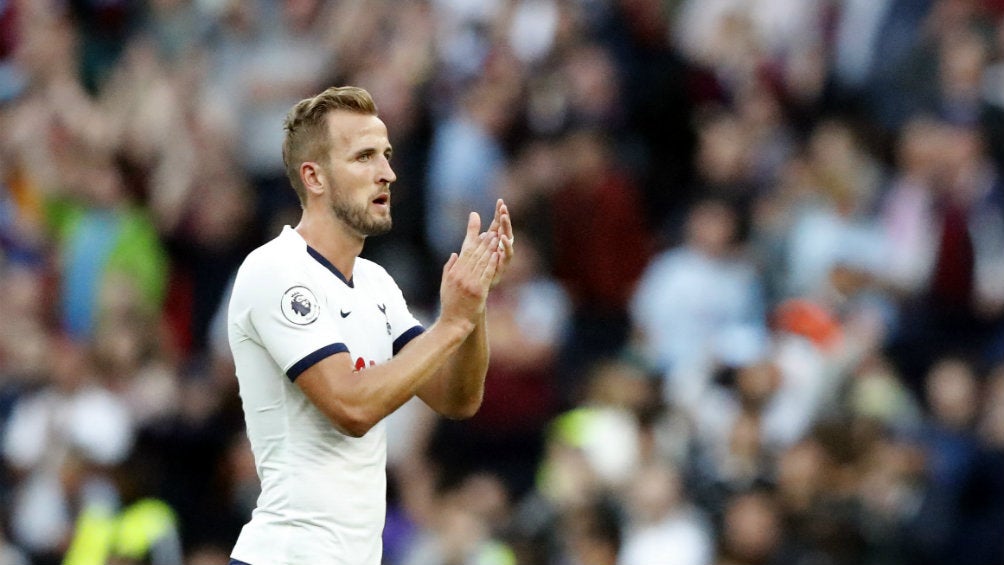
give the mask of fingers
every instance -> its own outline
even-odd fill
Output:
[[[476,243],[480,230],[481,225],[480,216],[475,212],[470,212],[468,219],[467,229],[464,241],[461,247],[461,253],[465,250]]]
[[[499,284],[503,275],[514,256],[514,232],[508,208],[502,200],[497,203],[498,233],[497,251],[499,255],[495,270],[495,274],[491,283],[492,288]]]
[[[498,255],[497,248],[499,244],[499,239],[497,235],[488,233],[481,235],[485,236],[483,242],[483,246],[479,246],[479,254],[477,257],[477,261],[474,265],[474,272],[479,273],[483,276],[493,256]]]
[[[444,275],[450,271],[456,263],[459,257],[457,253],[451,253],[451,254],[448,260],[444,265]]]
[[[460,268],[456,275],[467,276],[484,284],[495,285],[499,277],[514,255],[513,240],[513,228],[508,208],[502,199],[497,199],[494,216],[487,232],[478,233],[480,226],[480,216],[472,211],[469,216],[467,232],[459,254],[449,260],[444,268],[444,273]]]
[[[501,224],[501,217],[503,212],[504,204],[503,199],[498,199],[496,203],[494,216],[489,228],[487,231],[492,232],[498,232]]]
[[[502,235],[511,235],[512,230],[508,207],[503,200],[498,199],[495,218],[499,223],[500,228]]]
[[[506,205],[501,203],[500,224],[499,233],[501,241],[505,247],[504,250],[507,256],[511,256],[513,251],[514,235],[511,219]]]
[[[487,263],[481,273],[480,282],[483,288],[490,288],[494,280],[501,261],[502,254],[497,251],[493,251],[488,257]]]
[[[490,232],[485,232],[474,235],[468,232],[457,258],[450,266],[451,270],[457,267],[475,267],[479,262],[484,263],[483,256],[498,246],[498,236]]]

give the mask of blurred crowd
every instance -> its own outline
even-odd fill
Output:
[[[391,416],[385,564],[405,565],[1003,565],[1004,542],[1004,0],[0,0],[0,564],[223,564],[259,493],[226,338],[226,304],[231,276],[247,252],[299,218],[281,163],[282,119],[293,103],[330,85],[359,85],[372,92],[395,146],[394,231],[368,242],[364,254],[392,272],[419,318],[435,319],[440,266],[462,238],[469,209],[489,215],[498,196],[508,202],[517,230],[515,263],[488,305],[492,356],[484,406],[471,421],[442,421],[414,402]]]

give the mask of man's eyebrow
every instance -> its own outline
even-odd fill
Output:
[[[356,155],[362,155],[368,153],[375,153],[382,152],[375,146],[365,146],[356,150],[353,154]],[[393,154],[394,152],[393,147],[388,145],[387,147],[383,149],[382,153],[387,154]]]

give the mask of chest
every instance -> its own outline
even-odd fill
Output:
[[[377,288],[360,284],[358,280],[352,288],[338,280],[333,284],[327,284],[322,306],[330,318],[339,335],[339,339],[344,342],[357,365],[361,362],[365,365],[371,365],[385,361],[391,357],[393,352],[393,337],[395,333],[390,317],[391,299]]]

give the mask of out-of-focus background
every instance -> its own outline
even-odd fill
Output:
[[[0,564],[15,565],[130,563],[222,565],[259,492],[226,339],[226,302],[231,276],[247,252],[299,218],[281,163],[282,118],[293,103],[332,84],[356,84],[372,91],[395,146],[394,232],[367,242],[365,253],[391,271],[420,319],[434,320],[441,264],[462,238],[467,210],[490,214],[495,198],[505,197],[514,218],[518,254],[505,281],[490,297],[492,363],[483,410],[468,422],[443,421],[413,402],[391,417],[385,563],[393,565],[1004,565],[1004,1],[979,0],[0,0]]]

